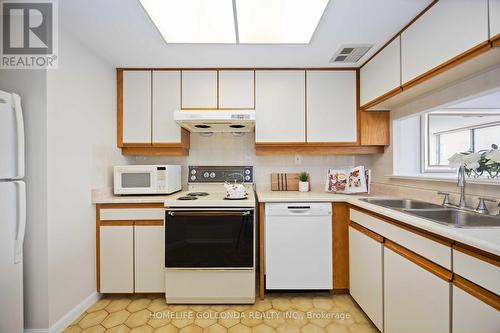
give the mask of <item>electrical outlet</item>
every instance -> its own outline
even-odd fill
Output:
[[[297,165],[301,165],[302,163],[302,155],[296,154],[294,157],[294,163]]]

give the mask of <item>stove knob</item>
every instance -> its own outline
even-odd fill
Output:
[[[210,174],[210,178],[215,178],[216,174],[213,172],[211,173]]]
[[[250,170],[248,169],[246,169],[245,172],[246,175],[249,175],[250,174]]]
[[[195,175],[197,171],[193,169],[192,171],[191,169],[191,174],[194,175]]]
[[[207,172],[206,171],[203,175],[204,178],[208,178],[209,177],[209,173]]]
[[[196,180],[196,176],[193,175],[189,178],[193,181]]]
[[[251,178],[248,174],[246,177],[245,175],[245,180],[248,181],[250,181]]]

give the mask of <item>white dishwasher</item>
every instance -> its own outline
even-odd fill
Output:
[[[332,203],[266,203],[265,208],[265,224],[264,232],[265,242],[264,246],[266,285],[267,289],[300,289],[304,290],[311,289],[317,290],[333,288],[332,261]]]

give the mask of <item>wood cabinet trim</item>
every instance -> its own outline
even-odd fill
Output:
[[[360,130],[360,141],[362,146],[386,146],[390,145],[390,111],[361,111],[360,114],[360,119],[361,123]]]
[[[385,248],[389,249],[405,258],[421,267],[445,281],[449,282],[452,280],[453,274],[452,272],[440,266],[417,254],[403,247],[398,244],[386,239],[384,246]]]
[[[469,294],[494,308],[498,311],[500,311],[500,296],[486,289],[485,289],[478,285],[458,275],[454,274],[453,279],[453,284],[457,287],[461,289]]]
[[[360,145],[361,143],[361,104],[360,106],[361,101],[360,84],[361,86],[360,79],[360,70],[359,67],[356,71],[356,132],[356,145]]]
[[[357,142],[353,141],[354,142],[257,142],[255,147],[291,147],[289,146],[298,147],[347,147],[356,146]]]
[[[361,111],[365,111],[374,106],[402,92],[403,90],[401,86],[399,86],[380,96],[368,102],[361,106]]]
[[[116,69],[117,91],[117,147],[123,147],[123,69]]]
[[[264,248],[264,229],[265,207],[265,203],[259,203],[259,296],[262,301],[265,296],[265,269]]]
[[[483,53],[487,51],[492,47],[490,41],[485,41],[460,54],[437,66],[415,78],[407,82],[402,84],[402,89],[403,91],[415,86],[425,81],[462,63]]]
[[[454,241],[439,235],[436,235],[425,230],[412,226],[400,221],[392,219],[387,217],[360,207],[352,206],[352,209],[356,210],[360,212],[371,216],[396,226],[407,231],[414,233],[420,236],[431,240],[446,246],[451,247]]]
[[[357,155],[378,154],[382,154],[384,151],[384,146],[334,146],[336,145],[328,146],[302,145],[294,146],[296,145],[284,146],[268,146],[264,144],[256,144],[256,155],[265,155],[288,154],[322,154],[343,155],[350,154]]]
[[[493,265],[497,267],[500,267],[500,256],[495,255],[491,253],[477,249],[467,245],[458,243],[454,243],[452,247],[454,251],[455,250],[475,258]]]
[[[157,71],[217,71],[264,71],[296,70],[325,71],[356,71],[359,67],[344,67],[340,68],[330,67],[269,67],[240,67],[226,68],[222,67],[200,68],[193,68],[171,67],[164,68],[160,67],[144,67],[146,68],[132,67],[129,68],[125,67],[118,67],[117,70],[136,71],[142,71],[146,70]]]
[[[105,203],[101,204],[97,204],[97,209],[118,209],[137,208],[164,208],[164,204],[162,203]]]
[[[135,220],[134,223],[135,226],[163,226],[164,224],[164,220]]]
[[[333,244],[332,248],[333,254],[333,291],[336,291],[349,289],[349,238],[348,234],[349,214],[350,204],[343,202],[332,203],[332,220]]]
[[[124,226],[133,226],[134,224],[134,220],[107,220],[103,221],[100,221],[100,227],[105,227]]]
[[[490,41],[492,45],[492,47],[499,47],[500,45],[500,33],[499,33],[494,36],[490,38]]]
[[[100,209],[98,205],[96,208],[96,286],[97,292],[100,292]]]
[[[189,156],[189,149],[181,147],[154,147],[122,147],[122,155],[127,156]]]
[[[384,243],[384,237],[360,225],[355,222],[351,221],[349,222],[349,226],[358,231],[369,237],[374,240],[380,243]]]

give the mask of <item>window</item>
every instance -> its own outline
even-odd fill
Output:
[[[448,172],[452,170],[448,165],[448,158],[458,152],[464,152],[469,151],[476,152],[487,149],[490,149],[492,144],[500,144],[500,112],[497,110],[466,110],[460,111],[448,110],[430,112],[423,115],[423,145],[424,159],[423,172]]]

